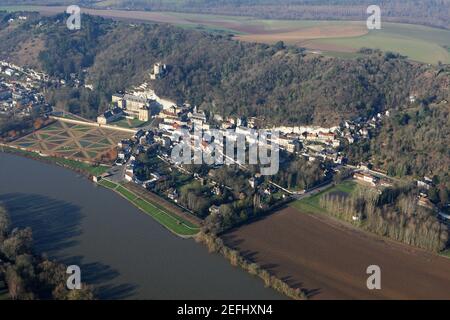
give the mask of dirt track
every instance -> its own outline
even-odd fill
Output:
[[[291,285],[304,287],[310,290],[310,298],[315,299],[450,299],[450,260],[430,253],[368,234],[325,216],[303,214],[292,208],[287,208],[255,223],[242,227],[223,236],[227,244],[240,250],[244,255],[288,281]],[[381,269],[381,290],[368,290],[366,286],[367,275],[366,268],[370,265],[378,265]]]

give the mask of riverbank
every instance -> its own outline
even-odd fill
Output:
[[[157,204],[146,199],[135,193],[124,185],[116,183],[106,179],[101,179],[98,184],[117,193],[146,214],[153,218],[170,231],[178,236],[185,238],[189,238],[195,235],[200,231],[200,227],[178,216],[167,211],[162,207]]]
[[[196,241],[202,243],[207,246],[210,252],[221,254],[224,258],[228,260],[232,266],[239,267],[250,274],[259,278],[264,281],[265,286],[269,287],[294,300],[307,300],[309,291],[303,287],[299,286],[295,287],[291,285],[285,280],[287,278],[281,278],[271,272],[264,267],[252,261],[238,251],[226,245],[222,238],[221,238],[214,235],[201,232],[196,236]]]
[[[156,203],[150,201],[147,197],[139,196],[127,187],[105,179],[101,179],[97,184],[118,194],[132,204],[142,212],[149,215],[161,225],[175,235],[182,238],[193,238],[202,243],[211,250],[211,246],[205,241],[199,241],[199,237],[200,227],[192,222],[170,213],[163,207]],[[220,250],[214,252],[219,253],[228,260],[232,266],[238,267],[246,273],[261,278],[264,282],[266,287],[273,288],[284,295],[294,299],[305,299],[303,291],[299,291],[291,288],[283,281],[271,275],[266,271],[260,267],[255,268],[248,263],[241,257],[238,258],[240,264],[235,264],[228,253],[231,253],[230,249],[222,246]],[[4,146],[0,146],[0,151],[25,157],[29,159],[49,164],[54,164],[71,170],[90,178],[94,175],[96,176],[108,170],[99,170],[95,167],[73,160],[62,159],[53,157],[44,157],[35,152],[21,150]]]
[[[104,173],[109,170],[110,166],[104,165],[94,165],[87,163],[69,159],[50,156],[43,156],[37,152],[29,151],[17,148],[3,144],[0,144],[0,152],[9,153],[50,164],[54,164],[71,170],[84,175],[87,177],[94,176],[98,176]]]
[[[194,224],[175,215],[169,213],[160,206],[137,195],[133,191],[129,190],[124,186],[120,186],[117,184],[108,180],[102,179],[98,184],[116,192],[142,211],[153,218],[173,233],[181,237],[191,237],[198,233],[200,229],[199,226]],[[54,164],[69,169],[90,178],[94,176],[96,177],[106,172],[110,167],[101,165],[95,166],[79,161],[62,158],[48,156],[48,157],[43,156],[36,152],[28,151],[8,146],[2,145],[0,151],[26,157],[30,159],[45,162],[43,163]]]
[[[6,153],[0,153],[0,180],[8,182],[0,184],[0,201],[10,212],[13,227],[32,227],[37,253],[47,253],[49,258],[70,265],[74,264],[80,266],[82,273],[82,281],[93,285],[100,299],[227,299],[260,300],[287,299],[284,295],[264,286],[263,282],[240,269],[233,267],[221,255],[208,253],[205,246],[190,239],[183,239],[171,233],[157,221],[148,217],[124,198],[91,182],[80,175],[61,167]]]

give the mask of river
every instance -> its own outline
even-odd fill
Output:
[[[13,226],[32,228],[36,252],[46,252],[50,257],[67,264],[75,264],[81,267],[82,281],[93,285],[99,298],[106,299],[283,299],[282,295],[271,289],[265,288],[262,281],[231,265],[220,255],[208,253],[206,247],[191,240],[178,238],[118,195],[93,183],[71,171],[63,168],[10,154],[0,152],[0,201],[9,211]]]

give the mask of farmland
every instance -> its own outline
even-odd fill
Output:
[[[392,23],[384,23],[382,30],[371,31],[367,34],[362,36],[319,39],[315,39],[304,43],[305,46],[316,49],[323,49],[323,51],[348,52],[355,52],[360,48],[364,47],[396,52],[408,57],[412,60],[423,62],[432,63],[442,62],[443,63],[450,63],[450,54],[447,48],[450,46],[450,31],[431,28],[422,26]]]
[[[365,21],[329,21],[307,20],[280,20],[260,19],[248,17],[182,13],[87,9],[82,9],[85,13],[123,20],[146,21],[171,24],[190,29],[197,29],[205,31],[232,34],[236,40],[274,44],[280,40],[291,45],[295,45],[307,48],[316,53],[345,58],[353,58],[358,56],[357,51],[363,47],[395,52],[399,53],[415,61],[435,64],[439,62],[450,63],[450,31],[446,30],[416,25],[396,23],[382,23],[382,29],[368,32]],[[18,10],[38,11],[43,14],[48,15],[64,12],[65,7],[25,6],[3,7],[11,11]]]
[[[431,253],[369,234],[324,215],[302,213],[292,207],[288,207],[268,217],[230,232],[222,236],[227,245],[240,251],[245,257],[267,269],[278,277],[284,279],[293,287],[308,288],[310,299],[450,299],[450,275],[448,271],[450,267],[450,260]],[[366,268],[370,265],[378,265],[381,269],[381,290],[368,290],[366,286],[367,275]]]

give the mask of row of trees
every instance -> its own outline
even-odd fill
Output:
[[[7,212],[3,207],[0,207],[0,279],[6,283],[9,293],[10,299],[18,299],[29,300],[34,299],[89,300],[94,298],[91,288],[83,284],[82,290],[68,290],[66,287],[67,275],[65,266],[50,260],[43,256],[39,256],[34,253],[32,247],[32,232],[30,228],[21,229],[13,228],[12,230]]]
[[[448,227],[444,224],[439,222],[434,212],[426,208],[417,205],[416,189],[406,188],[387,188],[380,194],[375,190],[368,188],[359,187],[351,196],[343,196],[330,193],[321,197],[319,204],[331,214],[347,221],[353,221],[353,217],[357,217],[360,219],[357,223],[367,230],[402,242],[436,252],[444,250],[449,244],[449,232]]]
[[[196,236],[196,240],[203,243],[208,247],[209,251],[219,253],[229,260],[232,265],[235,266],[240,267],[251,274],[262,279],[267,287],[270,287],[280,292],[293,299],[302,300],[307,299],[307,290],[301,287],[293,288],[286,281],[271,274],[257,263],[249,261],[236,250],[229,248],[224,244],[222,239],[212,234],[202,232]]]
[[[324,165],[317,161],[310,162],[302,158],[293,158],[281,167],[280,170],[275,176],[271,177],[274,182],[285,188],[290,189],[301,190],[308,189],[325,181],[331,177],[326,177]]]
[[[367,0],[264,0],[184,0],[172,1],[150,0],[120,0],[113,3],[108,2],[104,5],[108,7],[140,10],[193,12],[249,16],[272,19],[330,19],[365,20],[367,17],[366,8],[374,2]],[[391,21],[430,25],[439,27],[450,28],[448,17],[450,6],[448,2],[440,0],[418,0],[412,1],[390,0],[376,2],[382,7],[384,19]],[[98,9],[99,1],[87,0],[79,0],[78,2],[84,5],[92,5]],[[64,0],[40,0],[39,3],[55,3],[72,2]],[[17,0],[5,0],[16,4]],[[21,0],[26,3],[30,1]]]

